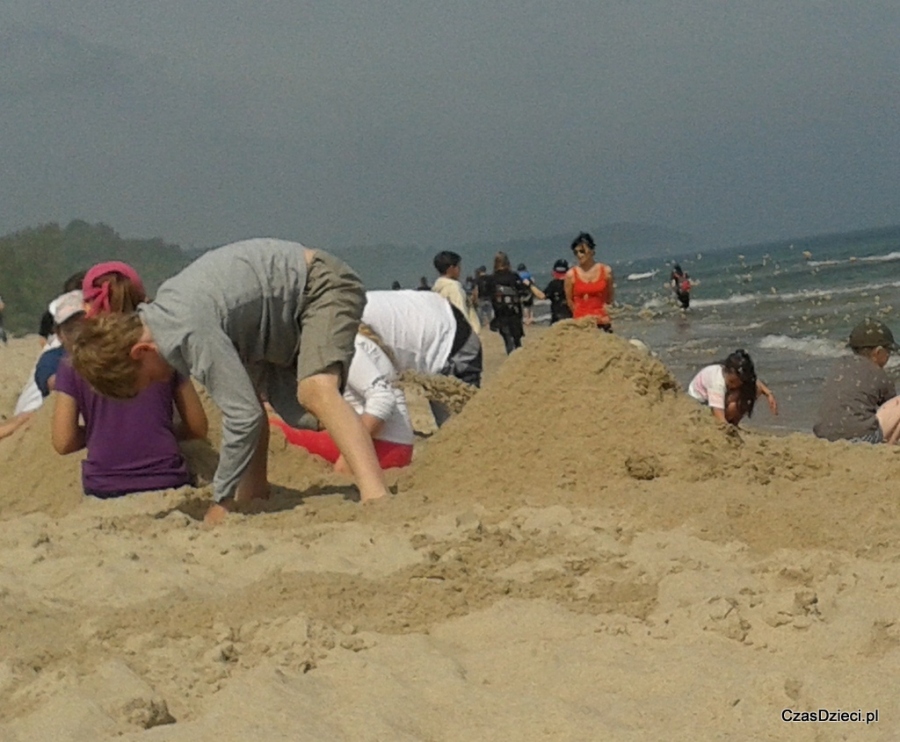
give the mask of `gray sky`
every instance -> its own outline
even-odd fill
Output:
[[[320,246],[390,242],[436,245],[567,233],[610,222],[631,221],[666,225],[720,246],[900,223],[900,4],[895,0],[576,0],[553,3],[530,0],[266,0],[14,0],[0,4],[0,234],[49,221],[104,221],[127,237],[162,237],[187,247],[212,245],[251,236],[281,236]]]

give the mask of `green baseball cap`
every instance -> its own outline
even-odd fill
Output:
[[[880,346],[895,352],[898,348],[891,331],[884,323],[867,317],[853,329],[849,338],[849,344],[851,348],[856,349],[874,348]]]

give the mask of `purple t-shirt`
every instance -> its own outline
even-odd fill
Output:
[[[184,380],[176,373],[170,382],[153,384],[131,400],[115,400],[101,396],[75,371],[67,357],[60,363],[56,376],[56,390],[74,398],[85,424],[87,457],[81,465],[84,492],[102,497],[126,493],[173,488],[191,483],[191,478],[174,433],[173,414],[174,392]]]

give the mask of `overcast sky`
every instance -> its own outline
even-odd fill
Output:
[[[552,3],[529,0],[253,0],[16,0],[0,4],[0,234],[49,221],[103,221],[127,237],[160,237],[186,246],[208,246],[251,236],[280,236],[319,246],[390,242],[435,245],[558,234],[623,220],[664,225],[721,246],[900,223],[900,3],[895,0],[572,0]]]

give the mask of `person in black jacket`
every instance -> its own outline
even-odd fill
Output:
[[[500,333],[503,338],[507,354],[520,347],[524,334],[522,296],[530,292],[534,296],[540,299],[547,298],[530,280],[523,281],[517,273],[512,270],[508,256],[503,252],[497,252],[494,261],[494,272],[486,283],[494,314],[490,324],[491,329]]]
[[[572,318],[572,312],[567,303],[564,286],[565,277],[569,269],[568,262],[564,259],[559,259],[554,263],[552,271],[552,279],[544,290],[545,297],[550,301],[551,315],[551,325],[563,319],[568,319]]]

